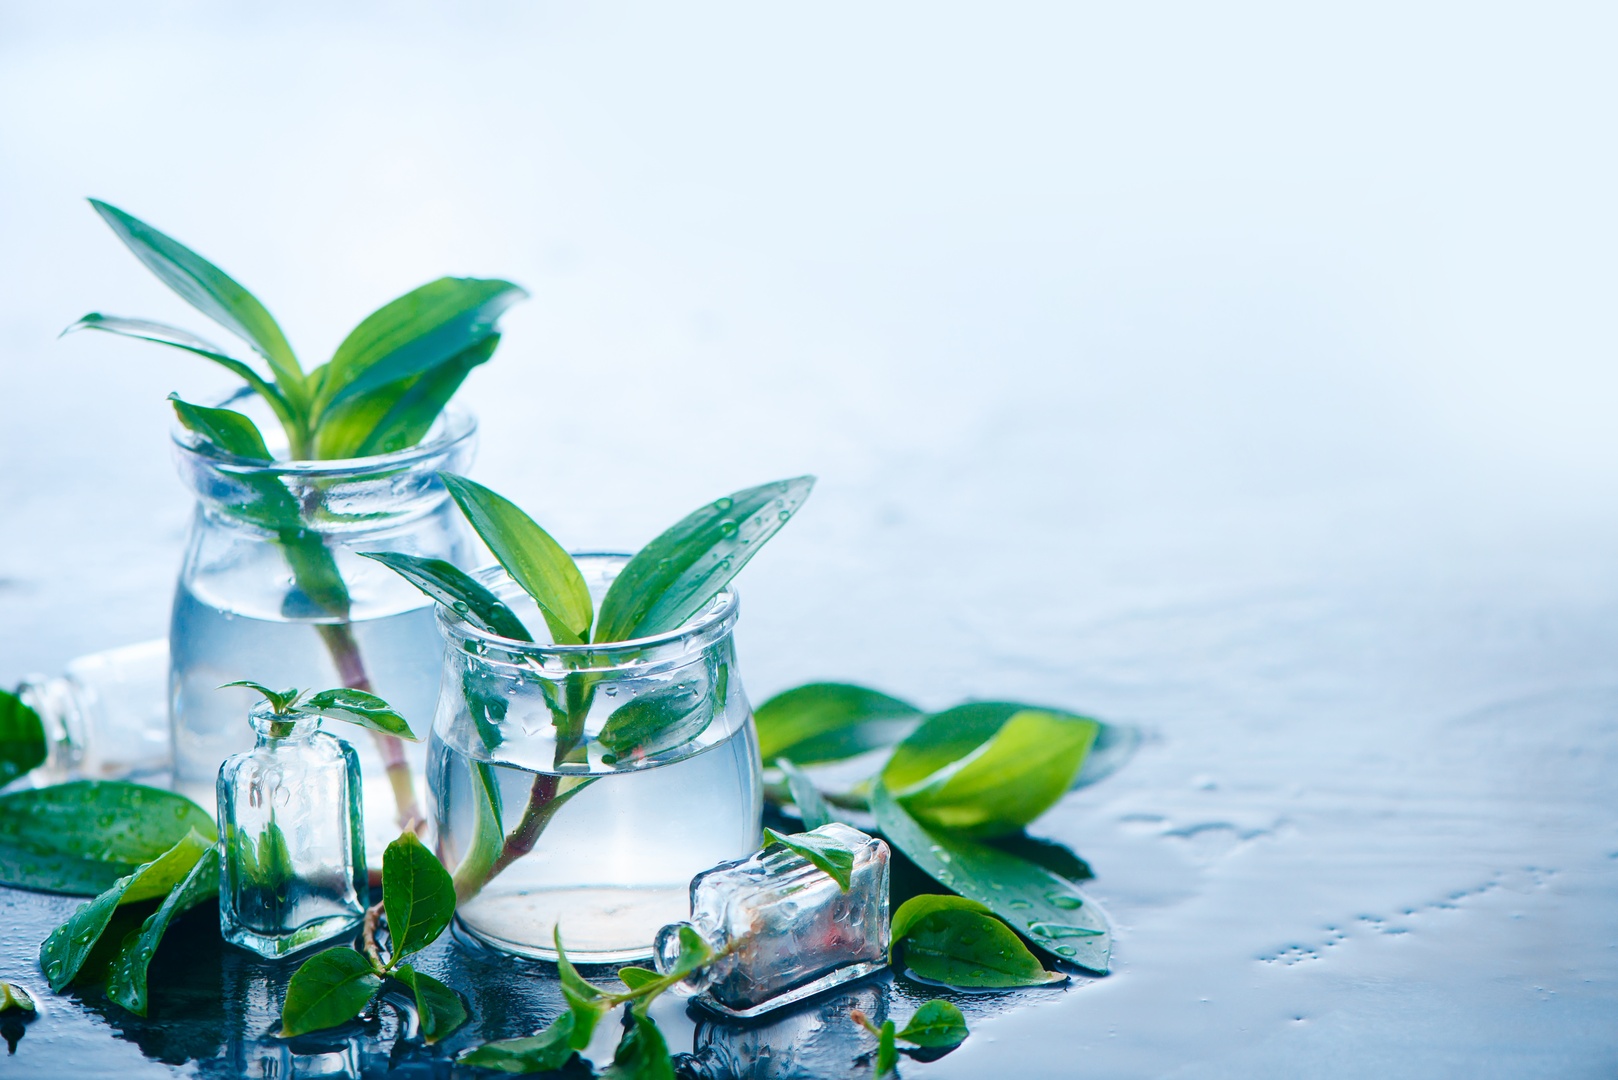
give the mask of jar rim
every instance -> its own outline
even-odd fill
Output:
[[[739,616],[739,594],[733,584],[726,586],[697,617],[672,630],[649,636],[620,641],[572,645],[524,641],[481,630],[447,605],[438,604],[436,614],[442,632],[461,641],[474,641],[493,646],[506,653],[545,657],[570,658],[609,655],[615,652],[642,652],[649,648],[718,637],[729,630]],[[516,584],[504,567],[497,563],[470,572],[470,576],[492,591],[503,581]],[[576,560],[621,560],[625,565],[633,556],[627,553],[607,551],[584,551],[569,553]]]
[[[395,472],[432,458],[444,456],[455,447],[476,436],[477,420],[470,411],[452,401],[446,405],[422,441],[413,446],[384,454],[342,459],[306,459],[266,461],[230,454],[198,438],[176,419],[171,422],[171,437],[177,451],[237,475],[252,476],[288,476],[304,478],[359,478]],[[252,388],[243,386],[213,403],[212,407],[225,407],[256,395]]]

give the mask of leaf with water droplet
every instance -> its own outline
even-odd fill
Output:
[[[147,1011],[147,973],[149,964],[174,917],[216,896],[219,882],[219,859],[217,847],[209,846],[196,861],[183,881],[176,885],[160,907],[146,920],[137,936],[125,942],[109,974],[106,991],[111,1000],[138,1015],[145,1016]]]
[[[897,1032],[896,1038],[924,1048],[934,1049],[953,1048],[968,1038],[969,1031],[960,1009],[951,1003],[940,999],[933,999],[923,1004],[901,1030]]]
[[[522,622],[495,594],[465,572],[447,561],[391,552],[361,552],[363,556],[386,565],[440,604],[447,604],[473,626],[485,632],[522,641],[531,641],[532,637]]]
[[[800,833],[783,836],[766,827],[763,831],[765,848],[777,844],[785,847],[831,877],[838,885],[841,891],[848,892],[856,854],[835,840],[817,831]]]
[[[323,691],[314,695],[298,710],[302,713],[348,722],[372,731],[413,740],[417,738],[405,720],[383,699],[373,694],[353,688],[343,687]]]
[[[960,988],[1005,988],[1043,985],[1064,980],[1065,976],[1045,970],[1014,932],[981,905],[960,897],[918,896],[906,902],[894,915],[890,952],[901,956],[908,969],[921,978]]]

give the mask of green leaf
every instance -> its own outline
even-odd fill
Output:
[[[903,936],[894,935],[893,948],[901,951],[907,968],[922,978],[963,989],[1007,988],[1043,985],[1063,980],[1065,976],[1047,971],[1007,925],[992,915],[973,910],[937,907],[907,921]]]
[[[491,1069],[511,1074],[546,1072],[560,1069],[573,1057],[575,1050],[573,1034],[574,1016],[573,1012],[564,1012],[537,1036],[491,1041],[471,1050],[458,1058],[458,1064]]]
[[[871,808],[878,825],[890,843],[941,885],[986,906],[1036,944],[1062,958],[1092,971],[1107,972],[1111,940],[1103,914],[1072,883],[1042,867],[1004,851],[938,830],[927,830],[901,807],[880,781],[872,789]]]
[[[26,990],[8,981],[0,980],[0,1014],[14,1011],[37,1012],[37,1006]]]
[[[0,689],[0,789],[44,762],[47,756],[47,746],[42,722],[38,714],[15,694]]]
[[[502,823],[500,793],[496,776],[488,763],[468,759],[473,797],[473,835],[467,851],[454,873],[453,878],[457,901],[464,901],[477,893],[490,876],[490,872],[502,849],[505,838]]]
[[[785,776],[792,799],[799,812],[805,831],[811,831],[835,820],[829,805],[809,776],[786,758],[777,758],[775,765]]]
[[[1021,831],[987,840],[988,845],[1038,865],[1071,882],[1081,882],[1095,877],[1088,864],[1068,847],[1055,841],[1030,835]]]
[[[764,832],[765,846],[780,844],[809,862],[836,881],[842,891],[846,892],[850,886],[855,853],[830,838],[811,832],[801,833],[786,837],[766,828]]]
[[[368,1005],[383,983],[367,958],[346,945],[323,951],[303,963],[293,975],[288,985],[282,1011],[282,1036],[291,1037],[339,1025],[353,1019]]]
[[[617,1047],[612,1064],[602,1074],[603,1080],[676,1080],[673,1063],[664,1038],[654,1021],[641,1013],[632,1013],[632,1023]]]
[[[790,689],[769,699],[754,712],[762,760],[785,757],[801,765],[843,759],[892,742],[904,722],[922,718],[923,712],[907,702],[862,686],[833,683],[812,683]]]
[[[572,1048],[582,1050],[587,1047],[596,1026],[604,1014],[613,1007],[612,999],[607,992],[582,978],[567,956],[563,947],[559,925],[553,928],[553,938],[558,956],[557,962],[559,982],[572,1016],[570,1037]]]
[[[991,912],[988,906],[962,896],[934,894],[919,894],[905,901],[893,915],[890,924],[889,962],[894,958],[894,945],[906,935],[914,924],[922,918],[937,911],[946,910],[957,910],[987,914]]]
[[[1066,793],[1077,775],[1099,726],[1093,721],[1074,719],[1047,712],[1025,710],[1012,715],[987,742],[916,786],[896,793],[901,803],[921,822],[971,836],[994,836],[1016,831],[1042,814]],[[890,782],[886,768],[883,781]]]
[[[301,690],[291,688],[280,691],[272,690],[256,682],[245,680],[237,680],[220,685],[219,689],[234,687],[243,687],[251,689],[260,694],[270,705],[273,712],[279,715],[287,715],[297,703],[302,694]]]
[[[263,462],[272,461],[272,455],[257,428],[247,416],[229,409],[199,406],[184,401],[176,393],[170,393],[169,398],[182,425],[225,453],[240,458]]]
[[[964,1017],[958,1007],[940,999],[933,999],[923,1004],[896,1037],[920,1047],[933,1049],[954,1048],[970,1035]]]
[[[538,604],[554,640],[559,644],[583,644],[588,637],[593,611],[589,590],[580,571],[566,551],[525,513],[508,500],[481,485],[452,473],[438,474],[472,526],[508,573]]]
[[[91,199],[91,204],[126,245],[157,277],[195,308],[247,342],[266,359],[290,402],[300,403],[304,390],[304,375],[280,327],[256,297],[214,265],[170,237],[130,215],[99,200]]]
[[[698,969],[706,966],[714,961],[715,955],[711,945],[693,928],[683,924],[678,930],[679,950],[674,963],[660,978],[672,985]]]
[[[210,846],[202,853],[182,882],[175,886],[163,903],[144,923],[137,938],[125,944],[113,964],[105,992],[111,1000],[141,1017],[147,1014],[147,971],[163,936],[175,917],[217,895],[220,877],[218,848]]]
[[[411,988],[416,1002],[421,1032],[425,1041],[430,1045],[447,1036],[464,1024],[468,1016],[464,1003],[458,993],[439,981],[416,971],[409,964],[402,964],[395,971],[395,976]]]
[[[117,880],[170,850],[193,829],[210,841],[218,836],[213,818],[183,796],[142,785],[108,781],[79,781],[0,795],[0,883],[28,889],[91,896],[110,888]]]
[[[811,491],[815,477],[805,476],[739,491],[696,510],[642,548],[615,578],[602,602],[595,638],[597,642],[626,641],[678,629],[716,597],[766,542],[790,519]]]
[[[344,687],[325,690],[310,697],[300,708],[300,712],[355,724],[369,730],[413,740],[417,739],[406,721],[383,699],[373,694],[353,688]]]
[[[491,358],[500,340],[500,334],[492,334],[424,373],[391,383],[346,401],[323,414],[315,438],[316,455],[322,458],[353,458],[396,452],[419,444],[472,369]]]
[[[289,595],[283,607],[286,614],[295,618],[323,613],[346,621],[350,610],[350,596],[334,557],[316,530],[304,528],[301,524],[280,530],[277,537],[298,589],[307,605],[299,606],[295,595]],[[346,623],[317,625],[317,629],[325,636],[349,632]],[[273,478],[264,478],[273,483]]]
[[[105,931],[118,906],[165,895],[182,882],[212,846],[212,842],[192,829],[168,850],[115,882],[95,899],[81,906],[49,935],[40,948],[39,963],[53,991],[60,992],[76,977]]]
[[[929,716],[898,745],[883,769],[882,780],[891,792],[901,792],[931,777],[946,766],[966,756],[993,737],[1013,715],[1027,711],[1038,711],[1086,724],[1096,724],[1093,720],[1058,709],[1007,702],[969,702]]]
[[[660,981],[664,978],[655,971],[640,966],[626,966],[618,969],[617,976],[632,992]]]
[[[888,1020],[880,1027],[878,1048],[874,1064],[874,1077],[878,1080],[897,1074],[898,1054],[895,1042],[896,1034],[894,1021]]]
[[[431,944],[449,924],[455,910],[455,890],[453,880],[438,860],[413,833],[405,832],[385,849],[383,864],[383,898],[395,962]]]
[[[418,376],[458,356],[491,335],[501,314],[528,293],[514,284],[499,280],[444,277],[412,290],[369,315],[346,337],[322,372],[312,408],[317,427],[332,406],[408,377]]]
[[[648,756],[685,744],[700,735],[711,723],[714,713],[714,703],[706,685],[695,685],[690,681],[678,683],[639,695],[613,711],[597,737],[600,744],[608,751],[607,762],[611,764]]]
[[[438,603],[450,608],[476,628],[485,632],[521,641],[533,641],[524,624],[496,595],[466,573],[445,560],[391,552],[360,552],[362,556],[386,565]]]

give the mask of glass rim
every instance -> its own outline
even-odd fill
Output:
[[[733,583],[724,588],[705,610],[694,619],[672,630],[629,640],[575,645],[535,642],[506,637],[476,627],[458,612],[443,604],[435,604],[438,623],[445,636],[464,641],[475,641],[496,647],[503,653],[556,658],[598,657],[620,651],[633,652],[695,640],[710,636],[717,639],[734,624],[739,615],[739,594]],[[504,567],[496,563],[470,571],[470,576],[492,591],[500,580],[516,584]],[[630,553],[610,551],[582,551],[569,553],[573,559],[618,559],[626,562],[633,557]],[[483,661],[501,663],[484,654],[477,654]]]
[[[215,467],[226,469],[234,475],[283,476],[323,479],[335,478],[356,479],[395,472],[445,454],[477,434],[477,418],[468,410],[452,401],[447,404],[422,441],[414,446],[384,454],[342,459],[305,459],[264,461],[228,453],[199,440],[175,418],[171,423],[171,439],[177,451]],[[212,407],[225,407],[257,393],[245,386],[212,403]]]

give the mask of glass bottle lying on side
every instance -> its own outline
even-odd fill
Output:
[[[691,922],[667,925],[658,933],[655,963],[660,973],[672,970],[680,953],[679,930],[693,928],[718,955],[714,963],[690,975],[680,986],[702,1006],[729,1017],[752,1018],[877,971],[886,965],[889,940],[889,849],[884,842],[836,821],[786,841],[793,846],[771,846],[744,860],[715,867],[698,875],[690,886]],[[847,888],[799,852],[797,848],[846,851]]]
[[[42,786],[72,779],[131,780],[167,787],[170,767],[170,738],[167,714],[168,644],[164,638],[97,652],[70,660],[58,676],[29,675],[17,686],[16,695],[40,717],[46,741],[46,761],[21,782]]]

